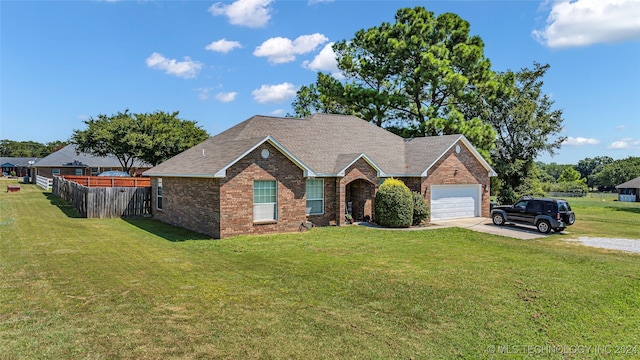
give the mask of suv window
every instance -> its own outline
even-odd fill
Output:
[[[530,201],[527,207],[527,212],[534,213],[541,213],[542,211],[542,202],[538,201]]]
[[[545,202],[544,205],[544,213],[549,214],[554,214],[555,212],[555,208],[554,210],[555,204],[551,202]]]
[[[514,205],[515,210],[516,209],[521,210],[525,210],[527,206],[528,202],[528,200],[523,200],[518,202]]]
[[[570,211],[570,208],[567,202],[563,201],[558,201],[558,209],[561,213],[562,212]]]

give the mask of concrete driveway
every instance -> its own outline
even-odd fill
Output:
[[[458,227],[491,234],[505,236],[524,240],[540,238],[548,236],[548,234],[542,234],[533,227],[529,227],[522,225],[517,225],[509,224],[502,226],[497,226],[493,224],[491,218],[476,217],[472,218],[454,219],[450,220],[432,221],[431,224],[436,226],[429,227],[435,229],[439,227]]]
[[[497,226],[493,224],[491,218],[475,217],[473,218],[467,218],[447,220],[435,221],[430,222],[429,226],[404,228],[388,228],[368,223],[355,223],[360,226],[364,226],[384,230],[407,231],[415,231],[432,230],[449,227],[458,227],[491,234],[505,236],[524,240],[541,238],[549,235],[538,232],[534,227],[529,227],[521,225],[516,225],[508,224],[504,226]]]

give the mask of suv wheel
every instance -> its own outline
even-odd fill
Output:
[[[567,224],[570,225],[574,224],[575,220],[575,215],[572,211],[572,213],[569,213],[567,217]]]
[[[501,226],[505,223],[503,215],[501,213],[497,213],[492,216],[493,223],[496,225]]]
[[[548,233],[551,231],[551,227],[549,221],[545,220],[541,220],[536,224],[538,231],[540,231],[542,233]]]

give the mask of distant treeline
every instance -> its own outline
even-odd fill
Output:
[[[535,164],[538,169],[538,178],[541,182],[546,183],[572,182],[578,180],[582,182],[590,189],[609,190],[613,190],[615,186],[640,176],[640,157],[629,157],[624,159],[616,160],[607,156],[581,159],[577,164],[562,165],[554,163],[546,164],[539,162]]]
[[[0,140],[0,156],[5,157],[27,157],[42,158],[60,149],[69,143],[65,141],[57,141],[49,142],[45,144],[33,141],[17,141],[5,139]]]

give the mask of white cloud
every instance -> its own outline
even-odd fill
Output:
[[[279,64],[294,61],[297,55],[304,54],[315,50],[320,45],[329,40],[327,37],[318,33],[309,35],[303,35],[292,41],[288,38],[278,37],[268,39],[255,49],[253,55],[260,57],[267,57],[270,63]]]
[[[596,145],[600,143],[600,141],[594,138],[575,137],[567,137],[567,139],[562,143],[563,145],[572,146],[592,145]]]
[[[608,146],[608,149],[640,149],[640,139],[625,138],[618,141],[616,141],[612,143]]]
[[[230,24],[244,26],[252,28],[260,28],[266,26],[271,17],[270,13],[272,10],[269,6],[274,0],[238,0],[230,4],[226,4],[221,2],[214,3],[209,9],[209,12],[215,16],[220,15],[228,16]]]
[[[209,94],[212,89],[213,88],[199,88],[195,90],[199,92],[198,97],[201,100],[206,100],[209,98]]]
[[[286,82],[285,83],[274,85],[263,85],[258,89],[251,92],[255,100],[260,103],[280,103],[296,96],[296,90],[293,84]]]
[[[218,41],[214,41],[206,46],[205,49],[208,50],[223,53],[227,53],[237,48],[241,48],[242,46],[240,42],[234,41],[229,41],[224,38]]]
[[[319,54],[311,61],[307,61],[303,62],[303,66],[313,71],[320,72],[329,72],[334,78],[339,79],[345,78],[344,77],[338,68],[338,67],[335,53],[332,48],[333,42],[326,44]]]
[[[586,46],[598,43],[610,43],[628,40],[640,39],[640,0],[556,0],[547,19],[547,26],[541,30],[535,30],[531,33],[540,42],[552,48]]]
[[[271,115],[276,116],[281,116],[285,114],[285,110],[283,109],[277,109],[273,111],[272,110]]]
[[[223,92],[216,94],[216,96],[215,96],[218,101],[223,102],[225,103],[234,101],[238,93],[236,92],[230,92],[226,93]]]
[[[184,61],[177,61],[174,59],[167,59],[161,54],[154,52],[151,56],[146,59],[146,63],[149,68],[153,68],[163,70],[168,74],[184,78],[191,78],[195,77],[202,67],[201,63],[192,60],[188,57],[184,57]]]
[[[626,125],[618,125],[617,127],[616,125],[616,130],[624,130],[626,129]]]

